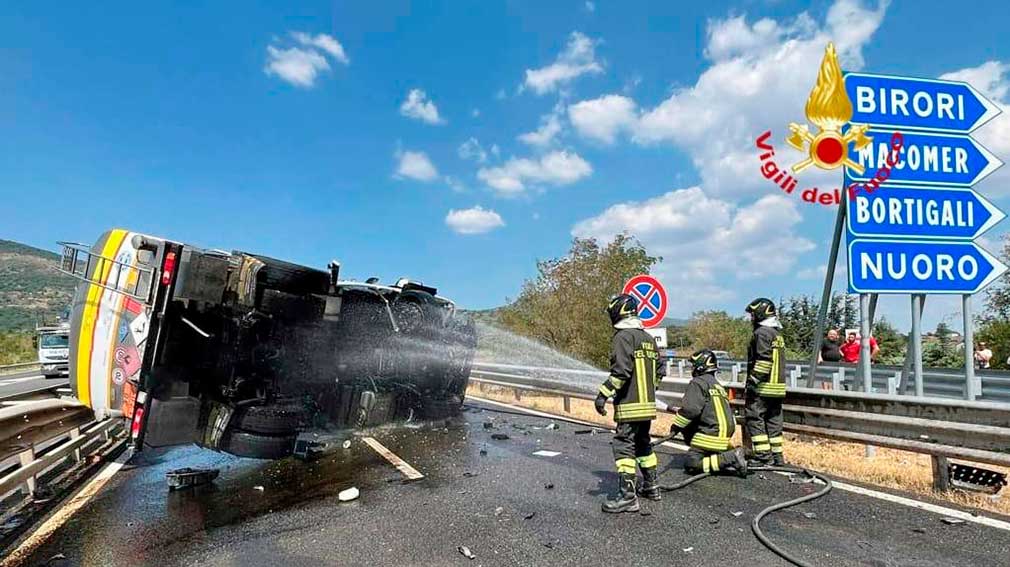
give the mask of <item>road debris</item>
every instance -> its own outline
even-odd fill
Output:
[[[457,547],[457,551],[465,557],[470,560],[476,559],[476,555],[473,554],[468,547],[461,545]]]
[[[544,487],[546,490],[550,490],[554,489],[555,485],[552,483],[546,483]]]
[[[942,517],[941,520],[944,523],[948,525],[959,525],[965,523],[965,521],[961,519],[952,517]]]
[[[640,510],[639,514],[642,516],[650,516],[653,514],[651,510],[647,510],[643,508],[643,509]]]
[[[254,490],[262,492],[266,490],[265,489],[264,486],[260,485],[257,485],[253,487]]]
[[[912,531],[916,533],[923,534],[927,533],[926,529],[922,527],[917,527],[912,529]]]
[[[554,422],[552,422],[546,426],[546,429],[551,430],[555,430],[559,429],[558,425]]]
[[[492,429],[493,427],[493,422],[491,421],[487,421],[483,423],[483,428],[486,429]]]
[[[527,513],[524,517],[524,520],[529,520],[536,516],[536,512],[532,512],[528,514]]]
[[[594,433],[592,429],[577,429],[579,430],[574,430],[574,434],[577,435],[590,434]]]
[[[360,495],[359,491],[356,487],[352,487],[341,491],[338,495],[338,500],[342,502],[346,502],[356,500]]]
[[[742,511],[738,511],[734,512],[730,512],[733,517],[739,517],[744,514],[743,513]]]
[[[502,433],[501,433],[495,433],[491,435],[491,438],[495,440],[507,440],[511,438],[506,434]]]
[[[349,449],[351,446],[351,441],[349,440],[345,440],[342,445],[343,449]]]
[[[220,469],[199,469],[186,467],[173,470],[166,473],[166,480],[170,490],[178,490],[198,486],[209,483],[218,477],[220,473]]]
[[[562,453],[555,451],[543,450],[539,450],[533,453],[534,456],[553,457],[560,455]]]
[[[816,519],[817,517],[816,513],[812,512],[805,512],[807,513],[803,513],[803,516],[808,519]]]
[[[494,513],[495,517],[500,516],[504,513],[504,508],[499,506],[495,508]]]
[[[692,553],[694,549],[693,546],[691,547],[683,548],[682,551],[686,553]]]
[[[470,478],[478,476],[480,474],[473,472],[467,471],[462,474],[462,476],[466,478]]]

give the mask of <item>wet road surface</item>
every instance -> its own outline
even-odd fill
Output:
[[[598,506],[615,484],[608,432],[587,433],[588,427],[557,421],[558,430],[544,428],[552,420],[497,412],[486,406],[467,410],[462,417],[438,428],[377,430],[370,433],[427,477],[407,484],[399,472],[357,438],[349,448],[310,464],[292,460],[273,462],[240,459],[188,446],[134,458],[102,491],[26,561],[26,565],[212,565],[216,566],[349,565],[710,565],[731,562],[755,566],[788,564],[763,547],[750,532],[750,519],[765,506],[815,489],[772,474],[742,479],[726,477],[705,479],[658,502],[643,501],[643,514],[603,515]],[[817,501],[774,514],[761,523],[772,540],[819,566],[1010,565],[1010,532],[975,524],[945,525],[936,514],[837,490]],[[215,484],[170,494],[163,478],[167,471],[184,466],[222,468]],[[680,453],[663,447],[660,460],[666,483],[682,478]],[[362,496],[352,503],[339,503],[335,494],[351,485],[359,488]],[[471,562],[456,550],[465,545],[477,556]],[[532,455],[540,449],[561,452],[553,457]],[[510,436],[506,441],[490,438],[496,432]]]

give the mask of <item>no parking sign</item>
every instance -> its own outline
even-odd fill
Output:
[[[652,276],[643,274],[632,278],[624,285],[623,292],[636,298],[639,304],[638,313],[644,327],[649,328],[658,326],[664,318],[666,313],[668,304],[666,292],[661,283]]]

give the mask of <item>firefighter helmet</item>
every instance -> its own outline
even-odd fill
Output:
[[[613,325],[627,318],[637,316],[638,310],[638,302],[633,296],[626,294],[621,294],[611,298],[607,308],[607,312]]]
[[[776,315],[776,311],[775,304],[769,299],[763,297],[752,300],[746,309],[746,312],[751,315],[753,320],[756,322],[761,322],[768,318]]]
[[[691,355],[690,360],[692,367],[692,376],[699,376],[703,374],[714,372],[718,370],[718,362],[714,352],[709,349],[702,349]]]

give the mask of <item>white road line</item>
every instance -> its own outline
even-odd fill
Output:
[[[0,562],[0,567],[12,567],[18,564],[36,548],[43,543],[73,515],[81,508],[87,504],[122,467],[130,457],[131,452],[127,450],[120,454],[118,458],[106,466],[77,493],[40,526],[11,553]]]
[[[409,480],[416,480],[424,478],[424,475],[415,469],[409,464],[404,461],[372,437],[364,437],[363,441],[393,465]]]
[[[917,509],[999,529],[1010,532],[1010,522],[983,516],[976,516],[971,513],[884,492],[849,484],[833,479],[832,484],[837,489],[890,502]],[[588,422],[572,419],[509,404],[467,395],[470,398],[495,405],[518,410],[534,415],[553,418],[602,428],[602,426]],[[686,452],[689,448],[681,444],[667,441],[661,445]]]

